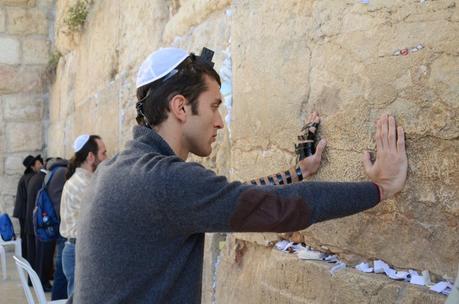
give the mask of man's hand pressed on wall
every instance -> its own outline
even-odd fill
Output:
[[[406,180],[407,172],[407,158],[405,149],[404,132],[402,127],[396,127],[395,117],[384,114],[378,120],[376,124],[376,132],[375,136],[376,146],[376,161],[372,163],[369,152],[365,150],[363,159],[364,169],[370,180],[379,186],[382,200],[392,197],[403,189]]]

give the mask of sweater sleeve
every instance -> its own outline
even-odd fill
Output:
[[[331,219],[347,216],[374,207],[379,201],[379,192],[375,185],[367,182],[345,183],[308,182],[281,186],[265,186],[249,185],[238,182],[228,182],[226,178],[206,169],[198,164],[178,161],[169,163],[165,180],[167,199],[163,201],[166,215],[177,232],[190,234],[201,232],[285,232],[301,230],[315,223]]]

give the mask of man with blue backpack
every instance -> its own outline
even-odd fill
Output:
[[[50,283],[52,267],[52,260],[55,242],[54,241],[46,242],[41,241],[39,238],[36,238],[35,232],[33,212],[36,206],[37,198],[38,195],[43,186],[43,184],[47,171],[42,169],[32,176],[27,187],[27,197],[26,220],[25,227],[28,251],[27,259],[40,278],[43,288],[45,292],[50,292],[52,287]]]
[[[52,296],[53,300],[66,298],[66,287],[67,283],[62,271],[60,260],[62,249],[63,240],[59,233],[60,217],[59,219],[60,198],[65,181],[65,175],[67,171],[67,161],[60,158],[48,158],[46,162],[47,171],[44,177],[41,189],[37,192],[33,214],[33,227],[36,240],[36,251],[35,266],[43,285],[46,286],[47,291],[52,291],[49,282],[52,276],[54,249],[56,242],[61,245],[58,249],[56,264],[56,272],[54,276],[54,281],[57,288],[53,287],[54,292]]]

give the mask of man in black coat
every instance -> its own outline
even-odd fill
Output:
[[[18,218],[20,225],[20,234],[22,249],[22,256],[27,258],[28,254],[27,245],[27,241],[25,229],[25,224],[27,205],[27,187],[30,180],[32,176],[42,168],[42,163],[43,161],[40,155],[35,156],[29,155],[23,160],[23,164],[25,168],[26,168],[23,175],[20,179],[18,183],[14,209],[13,213],[13,217]]]

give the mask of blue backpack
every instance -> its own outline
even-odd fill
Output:
[[[35,236],[42,241],[49,241],[56,240],[59,236],[59,220],[54,207],[53,203],[50,198],[48,193],[47,186],[50,181],[55,173],[56,169],[53,169],[51,173],[50,177],[47,182],[44,182],[42,187],[39,191],[37,195],[35,203],[35,207],[33,211],[33,223]]]
[[[4,242],[5,241],[9,241],[15,239],[16,239],[13,226],[10,218],[7,213],[2,213],[4,214],[0,214],[0,235]]]

